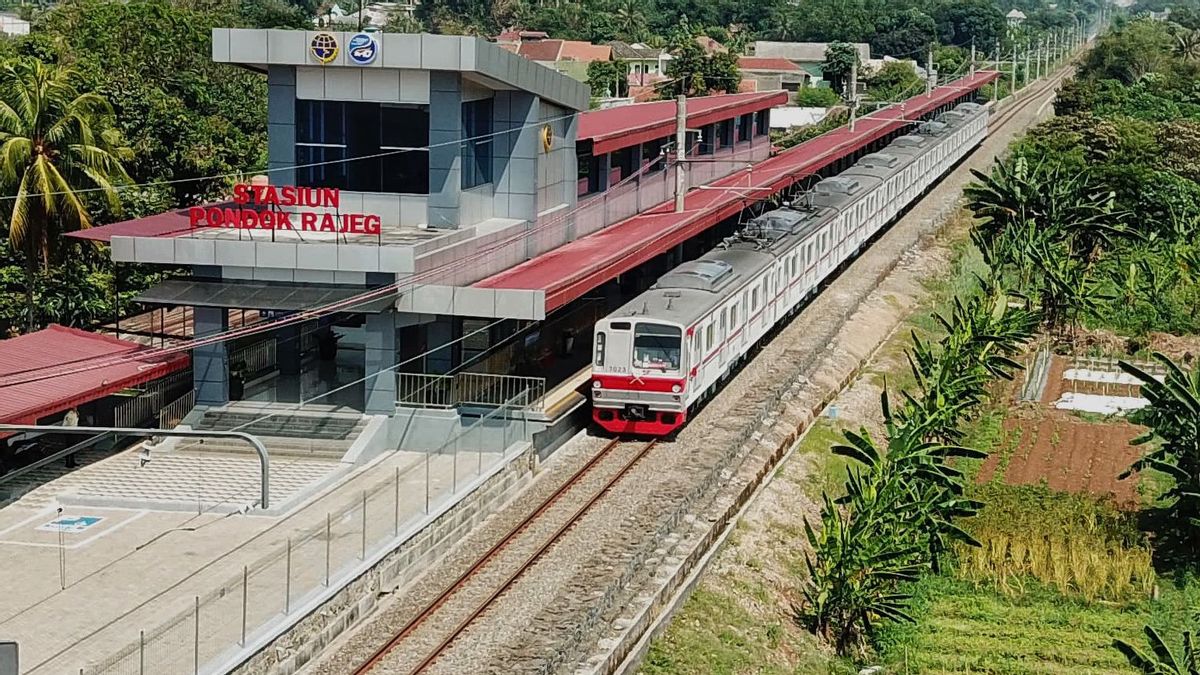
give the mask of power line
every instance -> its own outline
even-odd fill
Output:
[[[443,267],[414,275],[397,282],[366,291],[361,294],[319,307],[300,311],[285,317],[215,334],[184,344],[156,350],[112,357],[96,357],[96,362],[70,370],[48,373],[23,379],[0,378],[0,387],[22,384],[135,361],[141,361],[161,355],[178,353],[303,322],[341,311],[352,311],[361,304],[399,292],[402,288],[422,285],[432,275],[455,271],[481,257],[516,242],[538,234],[545,229],[566,224],[567,218],[589,205],[584,204],[540,225],[496,242],[491,246],[462,257]],[[613,186],[615,188],[633,181],[662,158],[661,157]],[[817,155],[814,159],[822,159],[850,144],[855,139],[848,139]],[[888,107],[864,115],[859,122],[892,108]],[[48,371],[52,366],[30,369],[24,372]],[[893,121],[912,121],[902,119]]]

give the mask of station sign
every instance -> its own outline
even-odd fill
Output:
[[[333,188],[319,188],[288,186],[237,184],[233,190],[233,207],[224,206],[192,207],[188,210],[190,226],[194,228],[208,227],[238,229],[289,230],[308,232],[321,232],[377,235],[381,233],[382,224],[380,215],[359,213],[337,213],[340,203],[340,190]]]

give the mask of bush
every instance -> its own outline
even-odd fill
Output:
[[[831,89],[827,87],[804,87],[797,91],[794,97],[795,106],[804,107],[814,107],[827,108],[836,106],[842,103],[841,97]]]

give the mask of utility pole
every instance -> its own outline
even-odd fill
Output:
[[[970,75],[973,76],[976,74],[976,46],[973,38],[971,43],[970,62]]]
[[[675,213],[683,212],[686,192],[686,177],[685,173],[686,145],[686,95],[681,94],[676,97],[676,128],[675,132],[676,154],[675,179]]]
[[[1024,83],[1027,87],[1031,80],[1031,73],[1030,66],[1032,46],[1030,43],[1027,43],[1025,52],[1024,75]]]
[[[933,68],[933,51],[931,47],[927,53],[926,84],[926,94],[931,97],[932,95],[934,80],[935,76]]]
[[[1046,41],[1044,37],[1040,37],[1038,43],[1036,58],[1036,72],[1039,79],[1044,75],[1043,70],[1043,64]]]
[[[857,54],[854,62],[853,62],[850,73],[848,99],[850,109],[849,114],[849,122],[848,127],[851,132],[855,130],[856,113],[858,102],[857,88],[858,84],[858,61]]]
[[[1015,97],[1017,90],[1017,75],[1018,53],[1018,48],[1016,42],[1014,41],[1012,54],[1011,75],[1011,94]]]

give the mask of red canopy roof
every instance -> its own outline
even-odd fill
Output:
[[[44,330],[0,341],[0,423],[17,424],[34,424],[37,420],[185,368],[189,361],[186,354],[164,355],[144,346],[113,337],[52,324]],[[72,364],[88,362],[109,356],[113,364],[97,368],[74,368]]]
[[[549,251],[474,284],[482,288],[545,290],[547,312],[555,310],[605,282],[684,242],[754,202],[759,201],[811,175],[825,167],[918,120],[920,116],[953,102],[999,77],[999,72],[982,71],[907,100],[904,105],[894,105],[861,118],[852,132],[846,125],[793,147],[754,165],[750,170],[736,172],[701,189],[692,189],[685,197],[684,211],[676,214],[670,201]]]
[[[658,101],[647,103],[632,104],[581,113],[577,137],[579,141],[592,140],[594,154],[603,154],[673,134],[675,120],[675,101]],[[719,95],[691,98],[687,99],[687,127],[695,128],[748,113],[767,109],[787,103],[788,93],[784,91]]]

